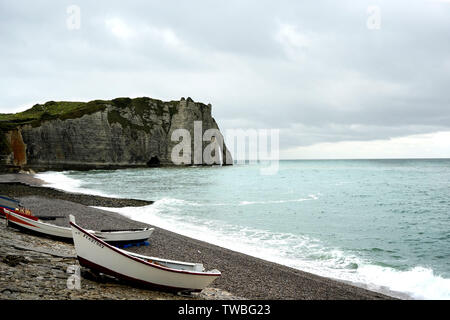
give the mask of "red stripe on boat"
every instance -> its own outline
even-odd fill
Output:
[[[31,227],[40,228],[36,226],[21,219],[15,217],[10,214],[6,213],[7,217],[7,218],[9,221],[24,225],[31,226]]]
[[[6,217],[6,214],[5,209],[23,217],[36,221],[40,220],[36,217],[32,215],[28,215],[24,213],[22,213],[16,210],[8,208],[0,207],[0,213],[3,213]]]

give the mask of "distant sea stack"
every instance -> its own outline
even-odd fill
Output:
[[[172,148],[180,142],[171,140],[173,131],[177,129],[186,129],[192,138],[192,164],[198,164],[198,155],[194,163],[194,121],[201,121],[202,134],[209,129],[220,129],[211,114],[211,105],[195,102],[190,98],[167,102],[146,97],[140,98],[119,98],[111,100],[96,100],[88,102],[59,102],[51,101],[44,104],[36,104],[32,108],[18,114],[0,114],[0,171],[16,171],[22,169],[31,169],[36,171],[61,170],[115,169],[119,168],[165,166],[174,165],[171,159]],[[224,143],[220,157],[223,164],[232,164],[232,158]],[[208,142],[203,141],[202,149]]]

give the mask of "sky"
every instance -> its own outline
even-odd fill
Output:
[[[363,0],[273,1],[220,1],[216,0],[164,1],[12,1],[0,0],[0,113],[10,113],[24,110],[35,104],[53,100],[87,101],[97,99],[146,96],[164,100],[178,100],[182,97],[190,97],[197,101],[212,104],[214,116],[223,132],[229,129],[279,129],[280,156],[287,159],[342,158],[429,158],[450,157],[450,0],[368,1]]]

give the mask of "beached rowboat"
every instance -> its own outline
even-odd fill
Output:
[[[197,292],[203,289],[221,275],[219,270],[205,271],[202,264],[175,261],[140,255],[113,247],[91,233],[76,224],[74,216],[70,215],[70,222],[72,229],[73,238],[77,255],[80,265],[84,266],[103,273],[108,274],[121,279],[138,284],[170,291],[180,291]]]
[[[30,230],[37,233],[65,240],[72,240],[72,231],[70,227],[64,227],[58,226],[44,222],[32,216],[28,216],[6,209],[4,209],[8,223],[18,227]],[[141,228],[143,229],[121,230],[95,231],[90,230],[86,231],[93,234],[97,237],[109,243],[126,243],[141,242],[147,240],[155,229],[151,228]]]

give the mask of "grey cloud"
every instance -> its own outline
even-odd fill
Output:
[[[213,104],[213,111],[222,129],[237,127],[281,128],[281,147],[347,140],[370,140],[450,129],[450,93],[447,87],[450,82],[450,3],[429,0],[413,1],[317,1],[313,2],[283,1],[134,1],[126,3],[122,1],[22,2],[0,0],[0,72],[0,112],[11,112],[19,107],[49,100],[90,99],[145,95],[163,99],[179,99],[182,95]],[[73,3],[81,8],[81,30],[69,31],[66,27],[66,7]],[[368,5],[378,5],[381,9],[381,30],[372,31],[366,27]],[[104,22],[109,19],[117,19],[133,31],[133,36],[122,38],[115,36]]]

